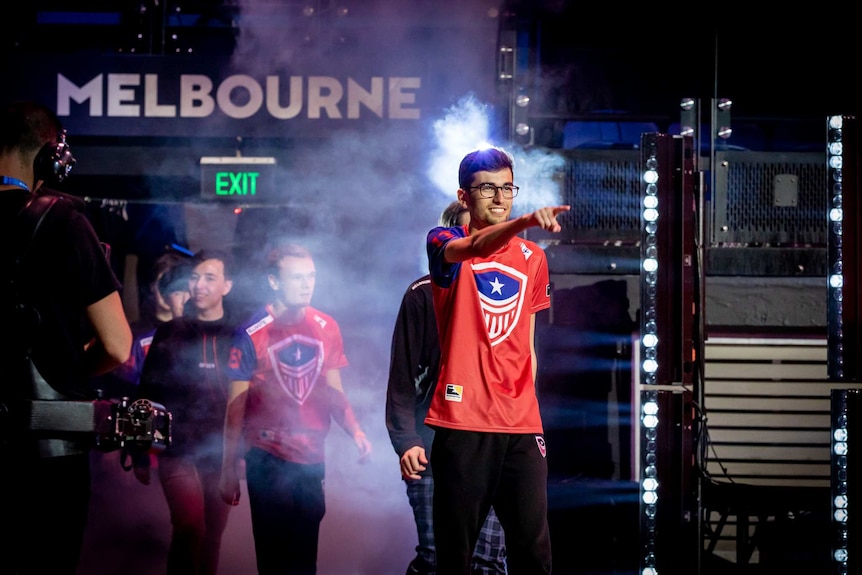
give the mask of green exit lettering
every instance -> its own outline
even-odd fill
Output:
[[[216,182],[216,195],[256,195],[256,190],[257,179],[260,173],[258,172],[217,172],[215,176]]]

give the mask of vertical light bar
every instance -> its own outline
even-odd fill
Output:
[[[847,389],[832,389],[832,438],[830,463],[831,469],[832,521],[832,575],[846,575],[848,562],[847,549],[848,536],[847,529],[847,445],[848,441],[847,424]]]
[[[694,310],[693,255],[695,240],[693,147],[691,137],[646,132],[641,137],[641,234],[639,363],[637,367],[640,385],[640,460],[639,475],[641,556],[639,575],[688,574],[694,567],[698,542],[695,530],[691,529],[699,514],[692,510],[692,481],[693,461],[691,445],[691,389],[686,387],[692,380]]]
[[[657,385],[659,368],[658,353],[659,345],[665,343],[659,341],[659,292],[664,286],[659,285],[659,226],[665,223],[660,217],[658,192],[659,184],[668,185],[661,178],[659,171],[666,157],[659,157],[659,133],[642,134],[641,149],[641,170],[642,178],[640,291],[641,295],[640,334],[640,381],[647,387],[641,393],[641,423],[640,528],[643,555],[640,562],[640,575],[658,575],[656,551],[658,496],[657,452],[659,423],[658,392],[648,387]]]
[[[828,353],[828,374],[831,380],[844,380],[844,357],[843,324],[844,320],[842,306],[844,282],[843,259],[843,218],[844,211],[843,176],[843,116],[832,116],[827,119],[827,181],[829,202],[828,209],[828,269],[829,267],[827,317],[828,331],[827,337]]]
[[[836,381],[862,382],[862,325],[862,296],[859,258],[862,253],[862,217],[859,194],[862,187],[860,176],[860,150],[857,119],[852,116],[829,116],[827,120],[827,181],[829,202],[827,215],[828,237],[827,365],[829,378]],[[832,549],[832,575],[847,575],[860,560],[859,533],[854,533],[854,523],[849,507],[856,478],[855,469],[861,465],[849,449],[851,438],[858,428],[856,420],[862,417],[859,412],[859,389],[841,390],[832,391],[832,426],[831,479],[833,540]]]
[[[828,270],[827,287],[828,292],[827,315],[828,374],[831,380],[846,381],[860,381],[862,374],[862,336],[860,332],[860,309],[862,305],[862,294],[858,294],[860,286],[859,258],[862,253],[860,249],[860,230],[862,226],[862,216],[859,212],[860,202],[858,122],[854,116],[830,116],[827,120],[827,181],[829,202],[827,215],[828,221]]]
[[[651,385],[657,384],[659,334],[658,333],[659,303],[658,299],[659,289],[659,237],[660,218],[658,190],[660,177],[659,172],[660,162],[658,146],[658,134],[643,134],[642,143],[642,183],[643,189],[641,219],[641,262],[640,271],[641,293],[641,382]],[[667,157],[660,160],[666,161]]]
[[[859,560],[857,556],[859,546],[853,538],[853,523],[848,512],[849,503],[855,492],[853,488],[860,460],[856,459],[854,464],[853,455],[850,449],[850,442],[860,422],[859,406],[862,399],[859,389],[832,389],[832,435],[830,465],[831,469],[832,523],[832,575],[848,575]]]
[[[640,485],[640,530],[643,553],[640,564],[640,575],[658,575],[657,552],[659,483],[658,472],[659,457],[657,451],[659,436],[658,430],[659,420],[659,412],[658,391],[643,390],[641,394],[641,447],[642,459]]]
[[[698,232],[695,210],[694,188],[695,184],[693,139],[689,136],[673,136],[657,133],[644,133],[641,142],[641,254],[640,285],[641,383],[649,385],[692,384],[695,343],[694,277],[696,240]]]

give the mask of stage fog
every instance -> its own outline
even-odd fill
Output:
[[[422,88],[435,95],[436,106],[425,106],[420,121],[365,123],[360,131],[347,129],[280,140],[239,129],[234,143],[189,140],[197,156],[275,156],[278,160],[274,178],[275,196],[263,201],[187,201],[188,190],[158,189],[159,173],[178,169],[169,152],[145,168],[153,183],[141,201],[91,197],[89,206],[97,228],[114,247],[115,264],[124,284],[123,296],[132,321],[142,312],[148,265],[172,242],[191,251],[216,248],[230,250],[236,258],[234,288],[226,301],[248,313],[265,301],[267,290],[260,262],[269,246],[285,240],[302,244],[312,252],[318,272],[312,305],[333,316],[340,324],[349,366],[341,371],[345,390],[374,449],[370,462],[360,463],[353,441],[334,424],[327,440],[326,479],[326,514],[320,530],[319,575],[401,575],[413,556],[417,537],[397,458],[385,429],[384,408],[392,329],[402,295],[412,280],[428,272],[424,241],[445,206],[456,198],[458,163],[465,154],[483,144],[505,145],[495,123],[494,65],[498,17],[494,2],[451,3],[452,18],[474,20],[471,36],[446,31],[444,7],[410,7],[428,12],[429,29],[407,24],[401,3],[380,1],[366,5],[360,25],[341,38],[321,27],[314,38],[288,38],[277,25],[240,28],[228,68],[264,77],[275,68],[289,72],[297,57],[324,70],[362,57],[374,59],[374,75],[394,76],[432,54],[453,64],[443,72],[428,70]],[[79,575],[150,575],[164,572],[171,530],[167,507],[158,481],[146,487],[121,467],[119,452],[93,454],[94,486],[91,521]],[[515,156],[515,183],[521,187],[513,215],[560,202],[556,173],[562,160],[546,153],[510,149]],[[246,491],[233,511],[223,539],[220,573],[235,575],[255,574],[254,549]],[[249,4],[239,24],[267,17]],[[84,151],[78,161],[82,167],[101,160]],[[189,182],[199,176],[198,166],[190,166]],[[606,413],[597,415],[604,430]]]

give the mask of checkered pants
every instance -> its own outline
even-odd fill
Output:
[[[406,488],[409,501],[413,510],[418,536],[417,554],[406,571],[407,575],[435,575],[435,547],[432,521],[433,479],[430,474],[418,480],[406,481]],[[472,560],[472,575],[506,575],[506,554],[504,533],[501,525],[492,507],[481,529]]]

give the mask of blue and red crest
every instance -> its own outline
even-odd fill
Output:
[[[488,335],[493,347],[507,338],[519,321],[524,301],[527,285],[527,276],[515,269],[505,265],[494,262],[479,263],[472,266]]]
[[[323,342],[301,335],[294,335],[270,347],[268,351],[275,375],[283,390],[300,404],[303,404],[310,394],[322,370],[324,355]]]

